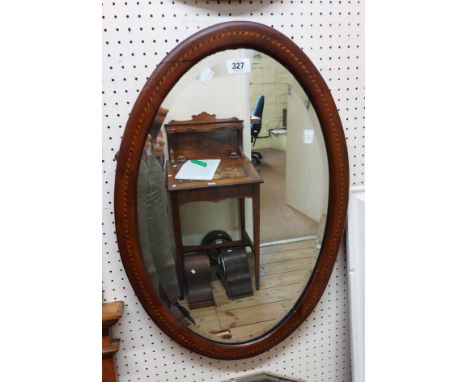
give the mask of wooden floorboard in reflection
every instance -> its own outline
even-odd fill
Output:
[[[216,280],[211,283],[216,306],[189,310],[196,323],[196,325],[190,325],[191,329],[204,336],[218,341],[233,342],[245,341],[259,336],[271,329],[276,323],[280,321],[293,306],[302,292],[318,257],[315,240],[304,241],[261,248],[260,266],[261,270],[260,290],[254,290],[254,295],[242,299],[232,300],[228,298],[220,280]],[[233,337],[229,340],[224,340],[211,333],[228,330]],[[187,301],[183,300],[181,304],[188,308]],[[254,271],[251,263],[251,275]],[[252,286],[255,281],[252,277]]]

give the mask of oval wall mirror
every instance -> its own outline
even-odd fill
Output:
[[[206,28],[183,42],[160,63],[143,88],[131,112],[119,150],[115,188],[115,210],[117,239],[123,263],[134,290],[148,314],[168,336],[195,352],[214,358],[236,359],[254,356],[276,345],[294,331],[313,310],[325,289],[334,266],[345,223],[348,197],[348,165],[345,139],[336,107],[324,80],[306,55],[288,38],[271,28],[251,22],[230,22]]]

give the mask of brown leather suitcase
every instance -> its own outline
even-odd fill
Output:
[[[203,252],[184,254],[184,270],[188,302],[191,309],[209,306],[215,305],[211,285],[211,276],[210,261],[208,255]]]

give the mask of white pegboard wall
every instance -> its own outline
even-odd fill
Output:
[[[115,169],[115,157],[128,116],[139,92],[160,60],[181,41],[202,28],[224,21],[251,20],[271,26],[293,39],[308,55],[320,71],[331,90],[337,104],[346,134],[350,164],[351,185],[364,185],[364,7],[362,1],[352,0],[304,1],[256,1],[107,1],[103,2],[103,297],[105,301],[124,300],[126,305],[124,316],[115,328],[115,335],[121,338],[122,344],[117,356],[117,368],[120,381],[218,381],[255,371],[266,370],[311,381],[349,381],[351,377],[349,344],[346,275],[346,264],[343,253],[340,254],[328,287],[314,312],[293,335],[273,349],[254,358],[237,361],[222,361],[210,359],[188,351],[162,333],[147,315],[135,295],[122,266],[116,242],[113,208],[113,196]]]

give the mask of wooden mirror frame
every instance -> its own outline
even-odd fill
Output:
[[[242,359],[257,355],[271,348],[289,336],[311,313],[319,301],[326,287],[334,267],[345,225],[348,201],[349,173],[346,141],[337,109],[325,81],[310,60],[294,42],[276,30],[262,24],[241,21],[217,24],[198,32],[181,43],[162,60],[150,77],[140,93],[130,114],[122,140],[117,163],[114,203],[117,240],[123,264],[132,286],[147,313],[168,336],[192,351],[212,358],[223,359]],[[209,55],[228,49],[237,48],[253,49],[268,55],[279,62],[293,74],[308,96],[316,112],[321,125],[328,158],[329,176],[329,195],[326,227],[320,252],[314,269],[299,299],[289,313],[269,331],[262,336],[249,341],[233,344],[216,342],[197,334],[174,318],[151,284],[141,253],[138,237],[137,208],[136,195],[138,171],[142,151],[152,122],[162,102],[179,79],[195,64]]]

